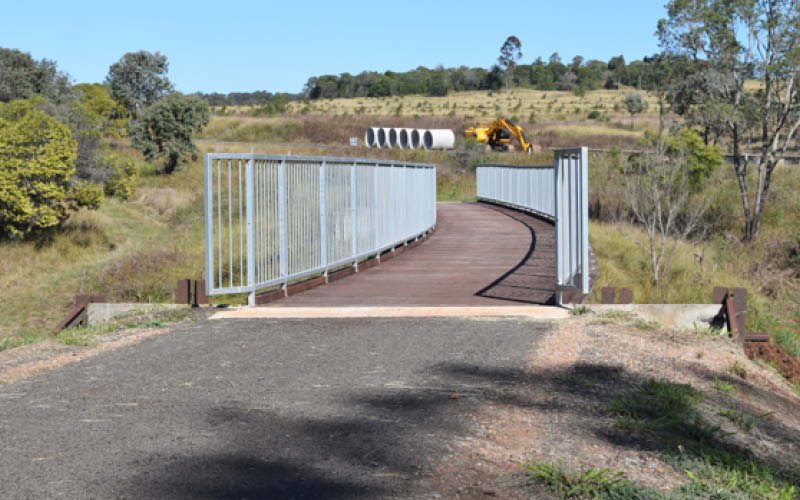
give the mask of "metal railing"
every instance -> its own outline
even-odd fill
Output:
[[[584,148],[555,150],[554,165],[541,166],[478,165],[476,173],[478,199],[498,203],[537,214],[555,221],[556,251],[556,298],[558,305],[562,304],[561,292],[578,290],[585,294],[589,293],[589,273],[590,269],[588,231],[588,149]]]
[[[477,182],[477,198],[500,203],[519,209],[531,211],[551,219],[555,218],[554,170],[553,165],[537,166],[479,165],[476,170]]]
[[[436,224],[436,166],[377,160],[363,159],[236,154],[207,154],[205,160],[206,293],[212,295],[249,292],[251,305],[257,290],[278,285],[287,286],[290,281],[317,274],[326,274],[331,269],[351,264],[404,243],[429,231]]]

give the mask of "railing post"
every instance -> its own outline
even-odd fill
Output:
[[[205,259],[206,267],[205,271],[206,279],[206,294],[208,295],[214,287],[214,269],[213,226],[213,177],[212,173],[213,161],[208,152],[205,157],[204,190],[204,212],[206,229],[205,234]]]
[[[588,209],[588,147],[581,147],[581,195],[580,206],[581,214],[580,214],[582,238],[581,247],[582,254],[581,258],[582,288],[582,294],[589,294],[589,276],[590,272],[589,249],[589,232]]]
[[[432,208],[433,212],[432,217],[432,226],[436,226],[438,221],[437,206],[437,169],[435,165],[431,168],[432,182]]]
[[[350,197],[351,213],[351,223],[352,244],[351,249],[354,262],[354,267],[357,273],[358,269],[358,261],[357,223],[356,217],[357,213],[356,204],[357,200],[356,187],[357,187],[356,176],[356,172],[357,168],[355,162],[351,167],[350,187],[351,189]]]
[[[373,197],[374,215],[373,217],[375,229],[375,240],[376,258],[380,264],[380,223],[381,221],[379,209],[380,206],[379,201],[379,179],[378,181],[379,164],[376,163],[373,172]]]
[[[278,169],[278,198],[279,220],[279,229],[280,251],[279,255],[280,271],[281,276],[284,280],[283,287],[285,295],[288,295],[288,262],[287,239],[286,201],[286,186],[285,161],[281,160]]]
[[[326,163],[324,160],[319,168],[319,183],[320,189],[319,193],[320,213],[321,250],[321,262],[324,269],[324,275],[326,283],[328,282],[328,270],[327,266],[328,262],[327,249],[328,251],[327,236],[327,226],[326,177]]]
[[[393,188],[391,197],[391,205],[388,210],[389,212],[389,227],[391,227],[393,232],[391,237],[392,245],[391,251],[393,255],[396,253],[396,239],[398,232],[396,220],[396,214],[398,210],[398,198],[395,190]],[[396,179],[396,172],[395,165],[393,162],[389,168],[389,184],[394,188],[397,184]]]
[[[558,151],[554,156],[554,198],[555,238],[556,260],[556,306],[563,306],[561,288],[563,279],[562,264],[562,245],[561,230],[563,226],[562,222],[563,216],[560,204],[559,182],[562,178],[559,174],[560,164],[560,156]]]
[[[254,155],[247,163],[245,169],[246,209],[246,230],[247,252],[247,284],[249,288],[248,303],[249,306],[255,306],[255,268],[254,221],[255,210],[254,203],[254,172],[255,166]]]

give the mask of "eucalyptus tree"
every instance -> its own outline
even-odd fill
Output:
[[[800,96],[798,89],[800,74],[800,0],[671,0],[667,5],[668,17],[660,20],[657,32],[663,49],[676,54],[683,54],[708,66],[704,74],[705,92],[699,104],[715,119],[723,123],[733,158],[733,169],[738,182],[745,224],[744,238],[751,241],[758,233],[762,214],[767,201],[772,176],[781,156],[788,148],[800,127]],[[760,151],[755,169],[755,181],[748,181],[748,163],[743,154],[742,147],[750,125],[757,131]]]
[[[513,74],[516,63],[522,56],[521,47],[521,42],[517,37],[512,35],[507,38],[500,49],[500,55],[498,58],[498,65],[506,72],[506,87],[509,87],[512,74]]]

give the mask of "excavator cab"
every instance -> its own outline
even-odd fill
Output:
[[[495,136],[497,140],[510,140],[511,136],[508,130],[502,129],[500,130],[499,130]]]

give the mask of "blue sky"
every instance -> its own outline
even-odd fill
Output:
[[[36,59],[47,58],[57,61],[59,68],[71,74],[76,83],[103,81],[110,65],[127,52],[140,50],[161,51],[170,61],[169,77],[180,91],[222,92],[259,90],[299,92],[309,76],[347,72],[355,74],[364,70],[405,71],[420,66],[490,66],[496,61],[499,49],[508,35],[516,35],[522,42],[523,62],[528,63],[540,56],[546,59],[557,50],[566,63],[575,55],[604,60],[621,53],[630,61],[658,51],[654,30],[658,19],[665,16],[664,1],[533,1],[501,2],[464,0],[457,2],[404,0],[342,1],[250,1],[230,0],[182,2],[169,0],[38,2],[6,0],[0,14],[0,46],[30,52]]]

